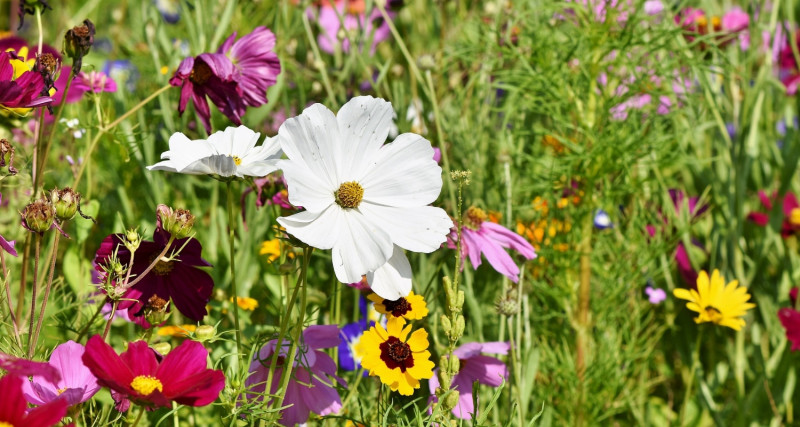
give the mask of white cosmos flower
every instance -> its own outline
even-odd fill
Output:
[[[190,140],[184,133],[177,132],[170,137],[169,144],[170,150],[161,154],[162,161],[146,168],[150,170],[161,170],[189,174],[215,174],[225,177],[235,176],[241,178],[245,176],[261,177],[277,170],[276,164],[282,155],[279,143],[275,138],[267,138],[261,146],[256,147],[260,134],[244,126],[228,127],[223,131],[219,131],[209,136],[208,140]]]
[[[365,273],[373,291],[383,298],[394,300],[407,295],[411,289],[411,267],[402,249],[428,253],[440,248],[453,224],[444,210],[428,205],[438,198],[442,185],[441,169],[433,159],[434,152],[429,141],[418,135],[407,133],[398,136],[392,143],[384,145],[392,122],[393,109],[390,103],[367,96],[353,98],[342,107],[337,117],[323,105],[316,104],[304,110],[300,116],[286,120],[280,128],[278,138],[289,160],[281,160],[278,164],[287,182],[290,202],[296,206],[303,206],[306,210],[291,216],[278,218],[278,222],[292,235],[311,246],[322,249],[332,249],[333,266],[337,279],[344,283],[358,282]]]

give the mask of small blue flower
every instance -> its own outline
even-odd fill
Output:
[[[596,209],[594,219],[594,227],[601,230],[613,227],[613,223],[611,221],[610,217],[607,212],[602,209]]]
[[[179,0],[154,0],[153,2],[158,10],[161,14],[163,18],[167,23],[174,24],[178,22],[180,18],[180,14],[181,10]]]
[[[123,85],[129,93],[135,91],[138,80],[140,75],[137,67],[128,60],[110,60],[105,62],[103,68],[103,72],[110,77],[120,85]]]

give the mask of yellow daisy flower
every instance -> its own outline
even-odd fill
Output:
[[[698,276],[697,283],[697,290],[691,289],[675,289],[673,293],[675,297],[689,301],[687,304],[687,308],[700,314],[694,319],[696,323],[712,322],[722,326],[726,326],[738,331],[746,324],[742,318],[750,308],[754,308],[755,304],[746,302],[751,298],[746,287],[739,287],[736,279],[725,285],[725,280],[715,268],[710,279],[706,271],[701,271]]]
[[[162,336],[182,337],[186,337],[192,332],[196,331],[196,326],[189,324],[178,326],[170,325],[158,328],[157,335]]]
[[[424,298],[420,295],[415,295],[413,291],[410,291],[409,295],[396,300],[386,300],[374,293],[369,295],[368,299],[374,303],[374,307],[376,311],[389,317],[403,318],[409,320],[416,320],[424,318],[429,313]]]
[[[383,383],[389,385],[391,390],[407,396],[420,387],[419,379],[430,379],[433,375],[434,363],[430,360],[431,354],[427,349],[429,345],[427,332],[423,329],[418,329],[409,337],[411,330],[411,325],[404,327],[405,321],[401,318],[389,318],[386,330],[381,325],[377,324],[364,333],[355,348],[357,355],[361,357],[361,364],[363,368],[368,370],[371,376],[378,376]]]
[[[248,311],[253,311],[258,307],[258,303],[256,299],[248,297],[238,297],[237,295],[236,300],[237,305],[242,309]],[[233,303],[233,297],[230,297],[229,301]]]
[[[275,239],[267,240],[263,242],[259,251],[259,255],[267,255],[269,262],[273,262],[279,259],[282,250],[286,253],[288,258],[293,258],[294,254],[280,239],[276,238]]]

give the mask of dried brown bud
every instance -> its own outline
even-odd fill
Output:
[[[76,26],[66,32],[62,50],[65,55],[73,59],[72,69],[73,75],[78,75],[82,66],[82,58],[89,53],[94,41],[95,30],[95,26],[89,19],[85,19],[82,25]]]
[[[14,154],[15,148],[5,139],[0,139],[0,168],[7,167],[9,175],[14,175],[19,172],[13,167]]]
[[[157,209],[157,216],[161,223],[161,227],[177,239],[182,239],[188,237],[191,233],[195,218],[189,210],[181,209],[173,210],[172,208],[165,205],[159,205]]]
[[[20,212],[23,227],[32,232],[43,233],[50,229],[54,221],[56,213],[55,209],[51,203],[45,199],[41,199],[25,206],[22,212]]]

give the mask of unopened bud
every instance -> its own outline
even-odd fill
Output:
[[[448,395],[440,402],[444,407],[445,411],[450,411],[458,405],[459,397],[459,391],[453,388]]]
[[[63,189],[54,188],[50,193],[50,200],[56,211],[56,218],[60,221],[66,221],[72,219],[78,211],[81,195],[68,187]]]
[[[448,363],[449,361],[449,365],[448,372],[452,375],[453,375],[457,374],[460,370],[461,360],[457,357],[454,354],[453,356],[449,358]]]
[[[127,249],[131,252],[135,252],[138,248],[141,242],[141,237],[136,229],[130,229],[126,231],[124,244]]]
[[[430,70],[434,69],[436,67],[436,63],[434,57],[429,54],[424,54],[418,58],[417,63],[418,67],[423,71]]]
[[[216,334],[216,330],[214,326],[208,325],[202,325],[197,327],[195,331],[195,336],[198,341],[206,341],[210,340],[214,338]]]
[[[168,342],[159,342],[161,343],[156,343],[151,345],[150,347],[157,352],[162,355],[166,355],[170,352],[171,348],[172,348],[170,343]]]
[[[0,139],[0,168],[7,167],[9,175],[14,175],[19,172],[13,167],[14,154],[15,150],[11,143],[5,139]]]
[[[441,315],[441,318],[440,318],[442,326],[442,330],[448,335],[451,333],[452,327],[450,319],[445,315]]]
[[[495,308],[498,314],[508,317],[518,314],[520,309],[519,305],[516,300],[516,299],[511,296],[505,296],[507,297],[500,296],[495,302]]]
[[[56,214],[55,209],[51,203],[45,199],[41,199],[25,206],[20,214],[21,216],[23,227],[32,232],[43,233],[51,228]]]
[[[463,316],[458,316],[456,320],[456,323],[453,329],[453,333],[455,336],[456,340],[460,338],[463,334],[465,327],[465,321]]]
[[[82,25],[76,26],[67,31],[62,49],[65,55],[73,59],[72,69],[73,75],[78,75],[82,66],[82,58],[89,53],[94,41],[95,30],[95,26],[89,19],[85,19]]]
[[[159,221],[160,219],[162,229],[168,232],[176,239],[182,239],[188,237],[191,233],[195,218],[189,210],[181,209],[173,210],[172,208],[165,205],[159,205],[157,209],[157,214]]]

